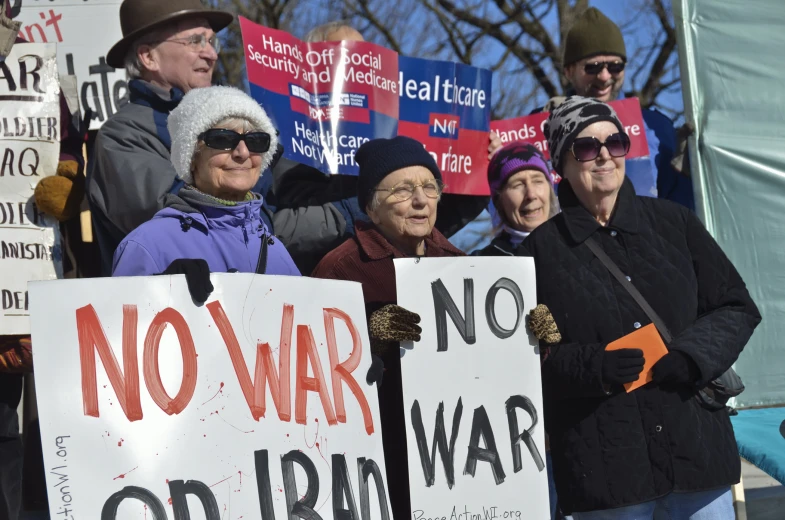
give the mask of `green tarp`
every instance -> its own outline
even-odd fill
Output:
[[[763,321],[735,366],[747,388],[736,402],[737,406],[785,404],[785,225],[785,0],[672,0],[677,30],[686,120],[695,123],[695,135],[691,145],[692,171],[698,214],[742,274],[763,316]]]

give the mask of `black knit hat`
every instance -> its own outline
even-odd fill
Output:
[[[586,10],[570,29],[566,37],[563,63],[565,67],[585,58],[601,54],[617,55],[626,61],[626,48],[620,28],[599,10],[593,7]]]
[[[395,171],[404,168],[414,166],[423,166],[432,172],[435,179],[441,180],[442,176],[434,159],[425,149],[422,143],[405,136],[399,136],[389,139],[375,139],[365,142],[358,150],[354,160],[359,165],[358,186],[358,203],[362,211],[366,212],[366,207],[371,198],[373,191],[386,176]]]

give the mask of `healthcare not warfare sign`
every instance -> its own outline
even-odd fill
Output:
[[[444,177],[447,192],[480,195],[488,195],[487,172],[492,73],[488,70],[456,63],[399,56],[400,97],[399,134],[409,136],[423,143],[436,161]]]
[[[271,118],[279,132],[285,155],[289,159],[312,166],[325,173],[357,174],[358,168],[354,160],[358,148],[369,139],[396,136],[398,120],[398,55],[393,51],[371,43],[354,41],[305,43],[285,32],[267,28],[240,17],[251,96],[259,102]]]

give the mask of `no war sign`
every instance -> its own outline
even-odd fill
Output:
[[[534,260],[523,258],[471,258],[449,259],[395,259],[398,304],[420,315],[422,330],[421,341],[410,346],[401,360],[406,428],[412,519],[520,519],[545,520],[550,518],[545,457],[539,351],[534,339],[526,332],[525,319],[536,301]]]
[[[364,381],[371,361],[361,288],[357,283],[245,274],[212,275],[215,290],[204,306],[193,305],[183,276],[50,281],[30,283],[31,317],[38,401],[51,516],[68,519],[218,519],[233,518],[390,519],[376,389]]]

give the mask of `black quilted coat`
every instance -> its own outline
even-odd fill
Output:
[[[563,336],[562,342],[544,352],[542,368],[546,430],[549,436],[557,491],[564,513],[600,510],[647,502],[672,492],[690,492],[730,486],[740,480],[740,460],[727,411],[707,411],[696,400],[694,391],[727,370],[738,357],[761,318],[738,272],[695,215],[685,208],[669,201],[636,196],[632,184],[625,179],[608,226],[602,228],[580,204],[566,179],[558,186],[562,213],[537,228],[522,245],[519,254],[531,254],[536,262],[538,302],[548,305]],[[651,322],[644,313],[583,242],[591,235],[630,279],[668,326],[674,338],[668,348],[689,354],[701,371],[701,378],[694,387],[661,388],[649,384],[627,395],[621,387],[606,392],[600,377],[605,345]]]

